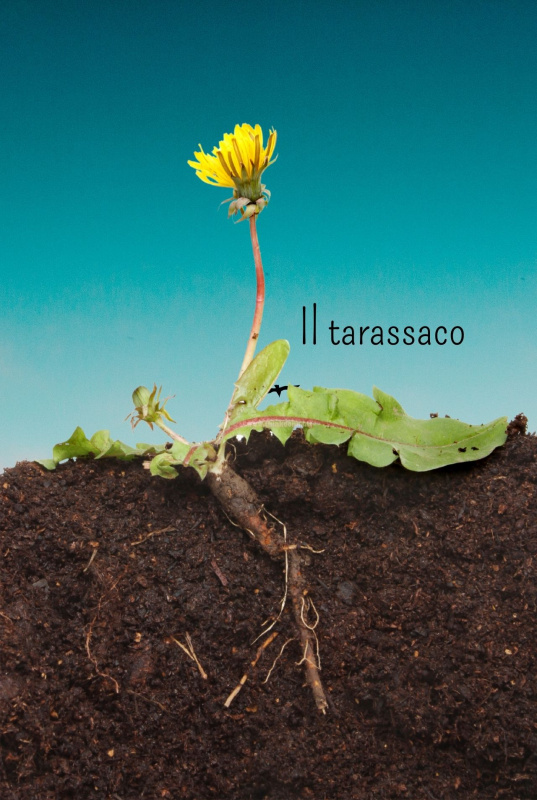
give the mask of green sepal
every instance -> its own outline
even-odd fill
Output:
[[[133,429],[143,420],[153,429],[153,423],[160,423],[162,416],[169,421],[175,422],[168,412],[165,408],[166,402],[171,398],[167,397],[163,402],[160,401],[161,387],[158,390],[155,383],[151,393],[145,386],[140,386],[132,393],[132,399],[136,410],[125,418],[131,420],[131,425]]]

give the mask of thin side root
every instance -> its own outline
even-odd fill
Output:
[[[278,632],[274,631],[267,638],[260,646],[257,651],[254,659],[251,663],[251,668],[254,668],[257,664],[262,653],[272,642],[278,635]],[[242,689],[248,678],[248,673],[245,673],[242,677],[238,684],[229,695],[224,703],[225,708],[229,708],[234,699]]]
[[[285,641],[280,650],[280,651],[274,660],[264,680],[263,679],[263,684],[267,683],[278,661],[282,655],[285,648],[290,642],[295,641],[293,638],[290,638]]]
[[[114,686],[115,693],[119,693],[120,689],[118,681],[113,677],[100,669],[96,658],[93,654],[91,648],[91,641],[93,634],[93,629],[98,619],[102,607],[109,602],[111,593],[113,592],[126,573],[126,569],[122,573],[108,590],[108,600],[106,595],[101,596],[99,599],[96,612],[88,626],[85,641],[85,648],[88,658],[95,668],[96,675],[111,682]],[[91,559],[87,566],[88,568],[92,562],[94,554],[97,552],[97,548],[95,548]]]
[[[93,627],[97,619],[97,614],[91,622],[88,628],[85,641],[85,648],[88,657],[95,669],[96,675],[104,679],[111,681],[114,686],[114,689],[117,694],[120,691],[118,681],[113,677],[99,668],[97,660],[92,653],[90,645],[93,631]]]
[[[285,575],[285,583],[283,596],[280,602],[280,608],[278,614],[268,626],[256,638],[253,643],[257,642],[261,638],[269,632],[277,624],[281,617],[286,606],[288,594],[288,587],[289,565],[287,538],[287,529],[284,523],[282,522],[269,511],[265,510],[272,518],[282,526],[283,530],[283,539],[284,545],[283,549],[285,562],[285,567],[284,571]]]

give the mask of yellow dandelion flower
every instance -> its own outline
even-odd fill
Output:
[[[213,150],[212,155],[206,154],[200,144],[200,151],[193,153],[198,161],[187,161],[196,171],[196,175],[206,183],[216,186],[234,188],[233,197],[223,202],[231,202],[229,216],[240,211],[243,219],[259,213],[269,201],[270,193],[261,182],[261,176],[264,170],[274,162],[275,158],[271,160],[276,144],[277,134],[275,130],[270,131],[266,147],[263,146],[263,133],[259,124],[254,127],[248,124],[236,125],[233,134],[224,134],[223,140]]]

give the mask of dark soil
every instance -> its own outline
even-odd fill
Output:
[[[324,686],[330,703],[327,715],[319,714],[305,679],[292,613],[288,607],[274,629],[279,635],[257,655],[264,621],[276,613],[285,588],[282,564],[262,553],[256,543],[227,519],[214,498],[192,470],[171,481],[151,477],[140,462],[70,461],[50,474],[34,463],[22,463],[0,476],[1,579],[0,796],[3,800],[184,798],[250,800],[373,800],[535,799],[537,795],[537,511],[537,439],[514,427],[508,443],[483,461],[424,474],[410,473],[398,466],[378,470],[345,457],[344,448],[308,445],[296,434],[284,448],[268,435],[252,434],[249,444],[236,443],[235,470],[250,482],[270,512],[286,524],[289,541],[300,541],[323,553],[308,553],[307,582],[320,619],[317,628]],[[188,636],[207,678],[178,645]],[[223,704],[246,672],[249,677],[228,708]]]

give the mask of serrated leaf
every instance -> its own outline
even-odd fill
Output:
[[[112,440],[108,430],[97,431],[89,440],[82,429],[78,426],[69,439],[54,446],[52,459],[35,460],[48,470],[53,470],[61,462],[67,459],[85,457],[92,455],[95,459],[106,458],[117,458],[121,460],[130,460],[137,456],[142,456],[151,453],[158,453],[164,451],[166,445],[159,445],[139,444],[134,448],[118,440]]]
[[[283,425],[273,426],[270,429],[273,435],[279,440],[283,446],[291,436],[295,426],[289,426],[282,424]]]
[[[377,440],[366,434],[357,433],[351,437],[347,451],[348,454],[358,460],[363,461],[375,467],[384,467],[394,462],[398,457],[398,452],[394,450],[393,444]]]
[[[330,393],[336,398],[337,404],[337,413],[342,423],[353,429],[369,428],[375,424],[377,417],[381,410],[379,404],[373,399],[367,395],[349,390],[341,389],[328,390],[320,387],[314,387],[314,391],[321,393]]]
[[[319,387],[315,387],[313,391],[306,390],[293,386],[288,386],[289,405],[292,415],[316,420],[331,421],[341,421],[339,415],[337,405],[337,398],[334,393],[324,390]]]
[[[425,471],[457,463],[472,461],[485,457],[506,441],[507,417],[502,417],[484,425],[470,425],[455,419],[439,418],[420,420],[409,417],[395,399],[374,387],[373,393],[381,410],[378,416],[375,432],[381,435],[394,450],[406,468],[415,471]]]
[[[81,427],[77,427],[69,439],[54,446],[53,451],[53,461],[57,464],[66,459],[88,455],[94,451],[94,446],[86,436]]]
[[[374,387],[373,393],[379,410],[353,436],[349,444],[348,453],[354,457],[378,467],[386,466],[399,458],[404,467],[413,471],[426,471],[457,463],[472,461],[485,457],[506,441],[507,418],[503,417],[485,425],[470,425],[455,419],[439,418],[421,420],[409,417],[394,398]]]
[[[276,380],[282,369],[288,356],[290,349],[289,343],[285,340],[277,340],[266,346],[253,360],[235,384],[236,388],[232,400],[236,405],[245,403],[256,408],[266,395]]]
[[[305,427],[304,432],[306,441],[315,444],[322,444],[339,445],[349,440],[353,432],[335,427],[331,427],[321,424]]]
[[[262,412],[247,406],[239,410],[228,428],[228,437],[239,434],[248,436],[251,430],[270,429],[284,444],[294,427],[303,427],[306,440],[313,443],[340,444],[350,439],[348,449],[349,455],[377,467],[385,467],[399,458],[403,466],[412,471],[426,471],[456,463],[468,462],[485,457],[506,441],[507,418],[502,417],[486,425],[471,425],[452,419],[439,419],[418,420],[407,415],[401,406],[394,398],[378,389],[373,390],[374,398],[348,390],[331,390],[316,386],[312,392],[289,386],[289,402],[269,407]]]
[[[338,398],[336,394],[317,387],[312,391],[308,391],[290,385],[288,389],[289,403],[289,413],[293,416],[304,418],[302,424],[307,442],[339,445],[348,440],[353,432],[345,428],[345,420],[341,417],[338,406]]]

